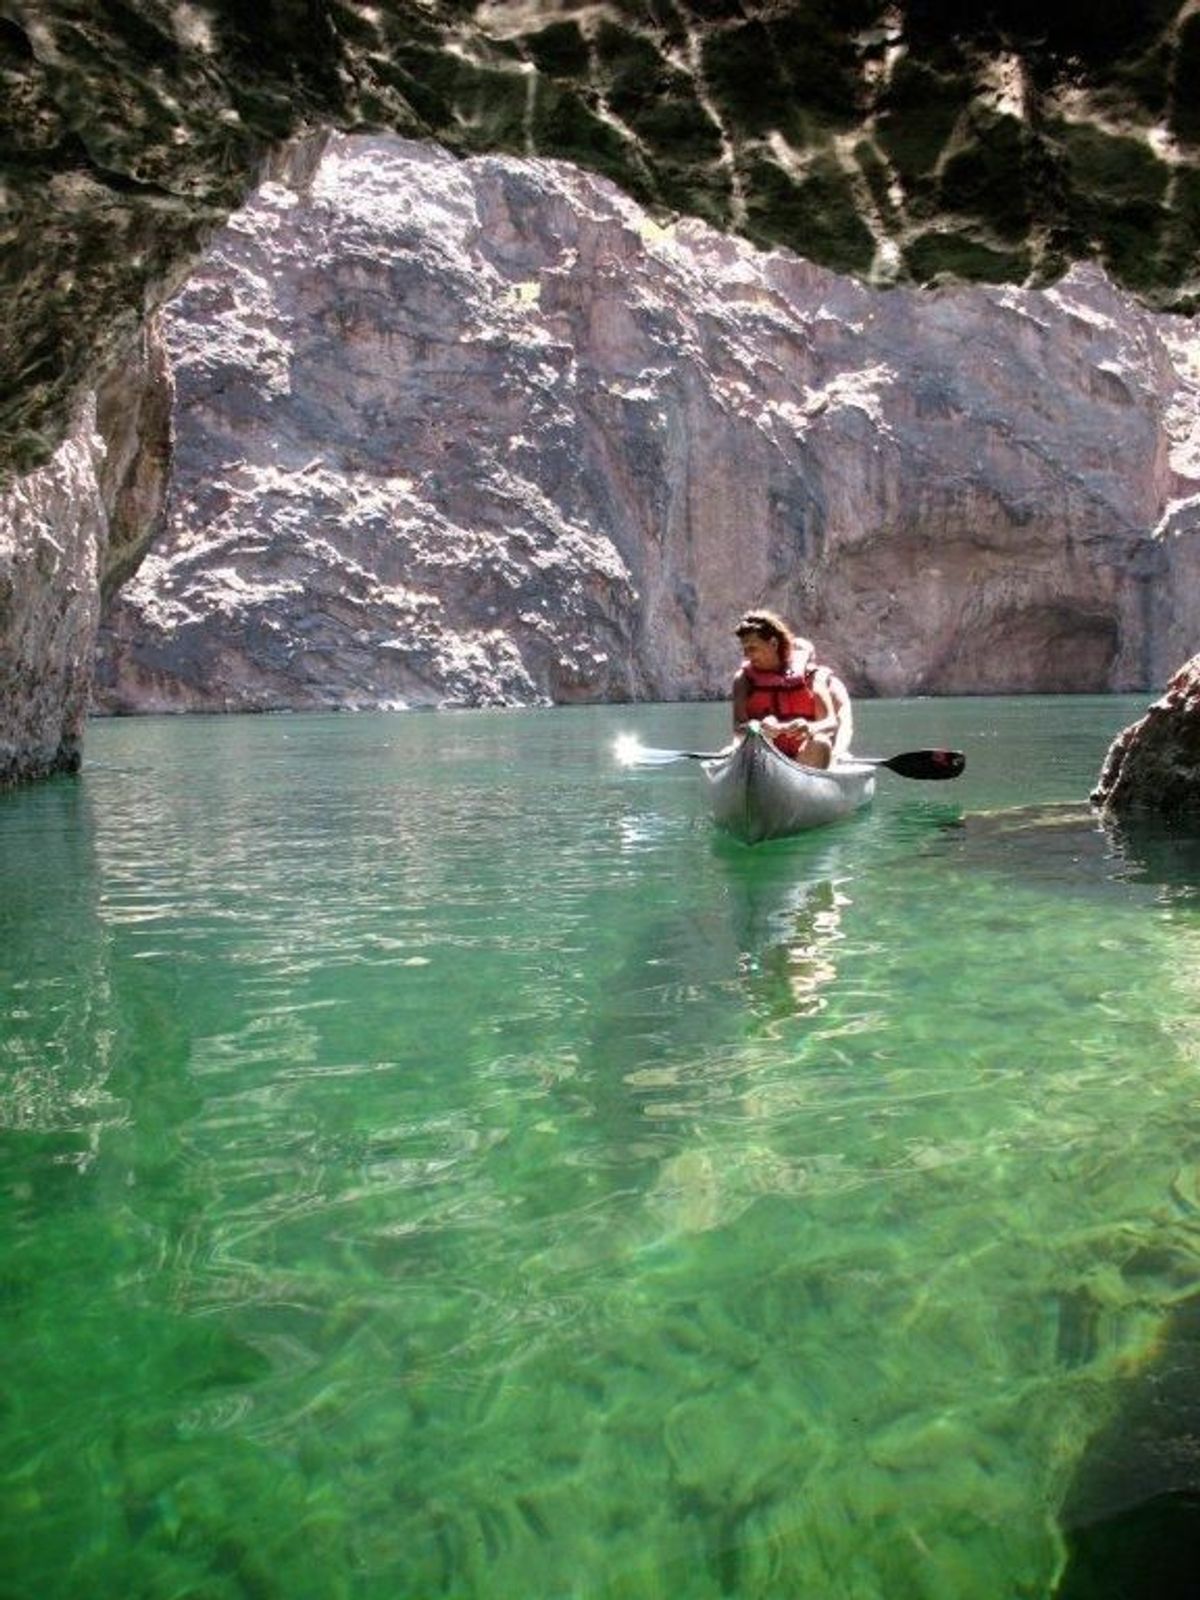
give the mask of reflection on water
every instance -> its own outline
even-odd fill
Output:
[[[0,1080],[0,1133],[19,1130],[41,1136],[63,1167],[85,1165],[93,1159],[104,1128],[124,1121],[126,1108],[110,1085],[112,1034],[106,1007],[110,989],[107,942],[98,907],[91,810],[87,795],[71,780],[54,780],[38,787],[23,803],[20,823],[7,831],[0,866],[0,994],[4,1072]]]
[[[835,960],[843,912],[851,905],[847,879],[838,875],[838,845],[820,844],[814,849],[807,840],[763,854],[753,861],[735,859],[726,863],[731,932],[737,947],[736,962],[750,1006],[765,1028],[790,1018],[816,1015],[824,1005],[824,991],[836,976]]]
[[[0,1393],[0,1564],[15,1592],[45,1595],[390,1600],[395,1596],[766,1597],[963,1600],[1050,1593],[1065,1556],[1058,1510],[1130,1382],[1154,1371],[1173,1312],[1200,1278],[1196,874],[1179,843],[1112,838],[1075,805],[1127,706],[967,702],[863,707],[864,739],[883,749],[953,742],[973,757],[954,799],[883,778],[872,810],[835,830],[760,851],[730,850],[714,837],[695,772],[619,773],[607,750],[634,713],[167,721],[105,725],[80,783],[0,800],[5,1170],[0,1186],[0,1291],[10,1375]],[[720,708],[666,707],[635,714],[647,744],[706,747]]]
[[[1164,899],[1193,901],[1200,892],[1200,831],[1178,825],[1173,827],[1149,818],[1105,821],[1101,825],[1114,862],[1120,862],[1120,875],[1128,881],[1156,885]]]

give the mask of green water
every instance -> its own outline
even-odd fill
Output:
[[[694,765],[624,773],[608,757],[616,732],[695,747],[724,739],[724,711],[714,706],[328,718],[151,719],[94,725],[82,775],[0,797],[0,1595],[5,1600],[399,1600],[403,1597],[940,1600],[1049,1595],[1063,1559],[1059,1512],[1077,1466],[1200,1278],[1200,870],[1182,844],[1108,839],[1080,808],[1112,733],[1142,711],[1140,699],[869,703],[858,746],[879,753],[944,741],[968,751],[968,775],[952,786],[881,776],[874,809],[839,827],[757,853],[715,839]]]

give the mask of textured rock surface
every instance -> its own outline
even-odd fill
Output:
[[[99,493],[108,532],[99,553],[99,573],[102,596],[111,594],[136,568],[152,544],[165,530],[167,497],[172,463],[174,388],[159,316],[155,314],[141,331],[135,357],[117,366],[99,386],[96,401],[96,426],[106,445],[98,480]]]
[[[99,554],[108,537],[99,484],[105,448],[95,426],[94,405],[85,406],[71,434],[47,464],[0,494],[0,753],[0,785],[19,779],[77,767],[87,706],[99,605]]]
[[[141,328],[133,355],[78,407],[71,429],[49,463],[0,489],[0,784],[77,767],[91,686],[101,595],[134,566],[164,524],[171,442],[172,391],[164,343],[157,317]]]
[[[557,163],[453,159],[429,146],[335,138],[321,167],[267,187],[228,230],[167,319],[178,385],[178,450],[170,532],[112,607],[99,685],[107,709],[694,697],[723,693],[733,661],[729,619],[744,604],[770,597],[814,632],[858,692],[1092,691],[1161,683],[1200,632],[1200,355],[1187,320],[1153,315],[1083,268],[1051,291],[879,292],[780,252],[763,253],[694,222],[663,229],[612,186]]]
[[[1173,676],[1164,695],[1149,708],[1144,717],[1121,733],[1110,748],[1092,801],[1104,810],[1119,815],[1147,813],[1200,821],[1200,654],[1195,655]]]
[[[62,436],[69,405],[127,350],[147,308],[179,281],[199,243],[250,191],[271,148],[307,127],[386,128],[462,150],[558,155],[613,177],[643,202],[682,211],[876,281],[1046,281],[1072,259],[1100,259],[1112,277],[1161,305],[1194,304],[1200,253],[1200,17],[1191,0],[993,1],[985,9],[932,0],[642,0],[481,0],[277,0],[255,7],[233,0],[0,0],[0,158],[5,317],[0,342],[0,468],[36,466]]]
[[[1108,5],[997,0],[982,10],[931,0],[596,0],[420,0],[279,0],[252,8],[236,0],[0,0],[0,483],[46,464],[111,371],[135,358],[145,315],[183,281],[197,250],[262,177],[281,142],[320,126],[389,128],[465,151],[500,150],[563,156],[615,178],[631,193],[662,210],[679,209],[879,282],[1050,281],[1069,259],[1094,259],[1151,304],[1189,309],[1196,301],[1200,229],[1200,16],[1191,0],[1114,0]],[[41,771],[47,742],[69,750],[74,701],[64,703],[59,742],[43,719],[45,682],[68,676],[76,639],[54,626],[39,641],[31,618],[56,619],[73,607],[68,586],[95,581],[85,539],[79,568],[33,564],[9,585],[24,609],[0,614],[0,676],[28,704],[5,707],[8,723],[32,729],[14,770]],[[58,543],[74,549],[81,512],[56,489],[63,463],[12,490],[0,538],[7,570],[60,506],[67,520]],[[145,535],[126,523],[120,543],[131,552]],[[44,594],[28,586],[43,566]]]

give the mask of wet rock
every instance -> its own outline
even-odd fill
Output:
[[[1175,672],[1165,692],[1139,721],[1122,731],[1109,749],[1092,801],[1104,811],[1119,815],[1146,813],[1169,818],[1200,820],[1200,653]]]

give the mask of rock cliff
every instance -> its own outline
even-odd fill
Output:
[[[0,616],[4,637],[0,660],[0,784],[77,767],[87,706],[99,605],[99,553],[106,545],[107,523],[97,484],[105,451],[96,427],[93,401],[81,406],[70,436],[49,462],[0,495]]]
[[[685,698],[723,693],[731,667],[730,617],[745,603],[771,598],[816,636],[859,694],[1142,689],[1162,680],[1196,637],[1200,620],[1200,372],[1190,322],[1149,312],[1086,268],[1049,290],[878,291],[782,252],[762,252],[693,221],[662,227],[613,186],[558,163],[490,157],[458,162],[430,145],[334,137],[320,163],[265,187],[224,232],[165,320],[177,388],[175,473],[169,533],[109,608],[98,703],[113,710]]]
[[[171,450],[172,391],[165,349],[156,317],[142,327],[132,357],[79,404],[70,431],[49,462],[0,490],[0,784],[74,768],[79,761],[93,673],[93,660],[102,594],[137,564],[148,543],[163,530]]]
[[[90,511],[95,537],[80,537],[81,508],[61,485],[98,457],[90,424],[98,388],[137,354],[145,317],[182,283],[201,246],[266,173],[274,151],[301,132],[322,127],[390,129],[459,150],[556,155],[612,177],[661,216],[680,211],[880,283],[1051,282],[1070,260],[1094,260],[1149,304],[1187,311],[1197,303],[1200,15],[1191,0],[1048,7],[997,0],[982,11],[933,0],[705,0],[496,3],[492,0],[285,0],[250,8],[235,0],[143,0],[99,7],[86,0],[0,0],[0,289],[0,483],[11,486],[0,508],[0,735],[10,776],[76,760],[79,695],[46,693],[89,654],[95,606],[70,590],[100,580],[110,510]],[[33,526],[81,560],[50,563]],[[127,554],[147,537],[117,513]]]

